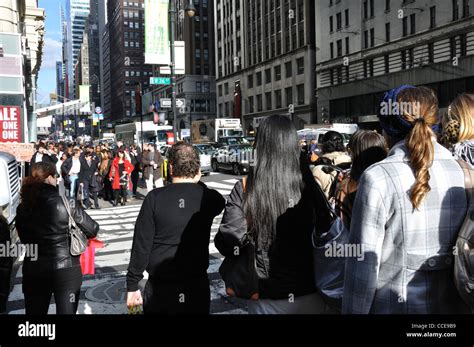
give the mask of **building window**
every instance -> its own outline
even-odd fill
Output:
[[[222,97],[222,85],[219,85],[218,88],[218,93],[219,97]]]
[[[412,35],[416,33],[416,14],[411,14],[410,17],[410,34],[412,34]]]
[[[374,47],[375,43],[375,37],[374,28],[371,28],[370,31],[370,38],[371,44],[370,42],[371,47]]]
[[[253,88],[253,75],[248,75],[247,78],[247,87],[249,88]]]
[[[287,105],[288,106],[293,104],[293,92],[292,87],[287,87],[289,88],[285,88],[286,103]]]
[[[386,74],[390,73],[390,62],[389,55],[385,55],[384,58],[384,62],[385,72]]]
[[[275,79],[277,81],[281,80],[281,65],[279,65],[274,67]]]
[[[342,29],[342,12],[341,14],[340,12],[336,14],[337,31],[338,30]]]
[[[469,1],[471,0],[463,0],[463,18],[466,18],[470,16],[470,12]]]
[[[370,16],[371,18],[374,17],[374,0],[370,0]]]
[[[391,7],[391,1],[389,0],[385,0],[385,11],[390,11]]]
[[[261,95],[257,95],[257,112],[259,112],[263,111],[263,104],[262,95],[260,94]]]
[[[386,35],[386,42],[390,42],[391,36],[391,27],[390,23],[386,23],[385,25]]]
[[[271,69],[266,69],[265,72],[265,82],[266,84],[271,83]]]
[[[290,61],[286,63],[285,62],[286,78],[292,77],[292,62]]]
[[[337,55],[338,57],[342,56],[342,40],[337,40]]]
[[[459,11],[458,0],[452,0],[452,9],[453,13],[452,18],[453,16],[453,21],[455,21],[459,19]]]
[[[334,31],[333,20],[333,16],[330,16],[329,18],[330,28],[330,32],[333,32]]]
[[[282,108],[282,99],[281,90],[276,90],[275,93],[276,109],[278,109]]]
[[[346,55],[350,54],[349,39],[349,37],[346,37],[345,40],[346,51]]]
[[[331,59],[334,59],[334,45],[332,41],[330,44],[330,53]]]
[[[254,111],[254,100],[253,96],[249,96],[249,113],[253,113]]]
[[[229,94],[229,90],[228,83],[225,83],[224,86],[224,91],[225,95],[228,95]]]
[[[345,12],[345,27],[349,27],[349,9],[346,9]]]
[[[369,45],[369,32],[370,31],[366,30],[364,32],[364,48],[367,49]]]
[[[305,102],[305,95],[304,84],[300,84],[302,85],[297,85],[297,91],[298,105],[303,105]]]
[[[271,110],[272,108],[272,101],[271,92],[267,92],[266,94],[265,92],[266,104],[266,110]]]
[[[407,36],[408,34],[408,17],[404,17],[403,20],[403,37]]]
[[[368,17],[368,0],[365,0],[363,3],[363,19],[367,19]]]
[[[430,29],[431,29],[436,27],[436,6],[432,6],[431,8],[430,6]]]
[[[195,86],[196,92],[202,92],[202,83],[200,82],[196,82]]]
[[[408,63],[409,68],[413,68],[414,66],[414,48],[410,48],[408,51],[409,59]]]
[[[257,86],[261,86],[262,84],[262,74],[261,72],[257,72],[256,74],[257,82]]]
[[[296,60],[297,64],[297,74],[299,75],[304,74],[304,58],[300,58]]]

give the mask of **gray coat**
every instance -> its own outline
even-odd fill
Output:
[[[431,314],[470,313],[460,298],[453,283],[453,248],[467,209],[467,201],[465,192],[463,171],[447,149],[434,142],[435,151],[433,164],[429,171],[431,177],[429,182],[431,189],[418,209],[414,211],[409,196],[415,177],[409,164],[408,153],[404,143],[400,142],[391,150],[387,159],[370,167],[360,179],[352,216],[350,232],[350,245],[360,245],[363,252],[363,258],[349,257],[346,262],[343,302],[343,313],[362,314],[372,313],[383,314]]]

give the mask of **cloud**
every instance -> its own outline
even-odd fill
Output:
[[[62,46],[62,42],[60,41],[49,38],[45,38],[44,43],[42,63],[41,69],[55,69],[56,65],[56,61],[61,61]]]

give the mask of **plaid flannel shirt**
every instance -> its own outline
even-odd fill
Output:
[[[453,249],[457,235],[464,219],[467,208],[463,171],[448,150],[434,141],[434,160],[430,171],[430,190],[418,210],[413,210],[410,198],[410,192],[415,180],[414,174],[409,164],[408,152],[403,142],[399,142],[390,152],[385,160],[370,167],[360,179],[352,216],[350,232],[350,245],[361,245],[364,258],[349,257],[346,262],[343,302],[343,313],[362,314],[374,313],[383,314],[393,314],[468,313],[467,308],[458,295],[453,282]]]

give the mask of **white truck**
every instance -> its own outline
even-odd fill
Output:
[[[16,210],[20,201],[20,177],[18,164],[14,156],[5,152],[0,152],[0,212],[7,220],[12,234],[11,235],[12,242],[17,242],[17,237],[13,227],[16,214]]]
[[[117,125],[115,127],[115,141],[122,141],[125,145],[129,146],[133,144],[141,145],[142,139],[144,143],[153,142],[157,145],[170,145],[174,144],[173,126],[167,125],[158,125],[151,121],[144,121],[142,126],[141,122],[137,122]]]
[[[225,140],[230,138],[235,139],[243,138],[243,132],[240,119],[234,118],[216,118],[218,119],[201,120],[192,122],[191,137],[192,143],[223,143]]]

